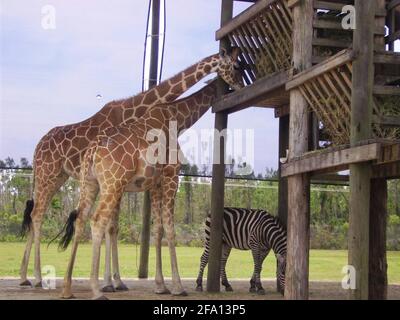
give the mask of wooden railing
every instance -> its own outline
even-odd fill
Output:
[[[271,74],[289,69],[291,65],[292,43],[292,18],[291,11],[288,7],[287,0],[259,0],[259,1],[237,16],[216,32],[216,39],[219,40],[225,37],[229,38],[232,45],[240,48],[242,53],[240,58],[245,72],[244,77],[247,84],[252,83],[257,80]]]

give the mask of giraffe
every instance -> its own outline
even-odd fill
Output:
[[[165,285],[162,271],[161,252],[161,242],[163,235],[163,223],[166,232],[170,254],[173,286],[172,295],[186,295],[180,280],[175,249],[175,234],[173,221],[174,203],[176,193],[178,186],[178,177],[180,166],[179,160],[174,157],[160,161],[158,157],[162,153],[167,155],[178,154],[179,150],[178,143],[175,151],[171,143],[163,139],[169,132],[171,120],[177,122],[177,132],[190,127],[208,110],[217,92],[215,80],[201,90],[185,99],[178,100],[171,104],[163,104],[154,106],[138,121],[128,126],[119,126],[106,130],[93,141],[84,157],[80,183],[81,189],[81,195],[77,209],[72,212],[68,221],[69,226],[60,244],[66,247],[74,235],[70,259],[65,277],[62,298],[69,298],[73,297],[71,289],[72,271],[79,241],[86,221],[91,216],[92,241],[93,247],[92,268],[90,280],[94,299],[106,299],[99,289],[98,278],[101,242],[108,229],[118,229],[118,217],[114,211],[127,185],[135,192],[150,190],[151,196],[151,210],[154,217],[154,228],[156,240],[156,275],[155,279],[156,287],[155,292],[159,294],[171,293]],[[150,139],[157,138],[158,146],[166,153],[155,151],[156,161],[149,155],[152,145],[148,140],[150,131],[154,134]],[[236,82],[235,88],[244,86],[240,75],[237,70],[233,78]],[[98,192],[100,201],[92,215],[92,208]]]
[[[90,118],[78,123],[53,128],[41,139],[35,149],[33,164],[33,198],[27,201],[22,227],[22,234],[28,233],[26,245],[20,269],[20,286],[32,286],[27,277],[27,273],[31,249],[34,243],[34,287],[42,287],[40,255],[40,234],[43,217],[53,196],[66,181],[70,177],[79,179],[82,159],[90,143],[104,130],[122,124],[128,124],[140,118],[148,108],[156,104],[172,102],[192,86],[208,74],[216,72],[223,78],[231,72],[234,68],[238,68],[237,57],[237,49],[230,54],[225,51],[209,56],[156,86],[144,92],[129,98],[110,102]],[[117,289],[123,290],[127,289],[120,279],[119,271],[115,269],[115,280],[117,284]]]

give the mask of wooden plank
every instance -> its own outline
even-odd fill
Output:
[[[383,144],[382,149],[378,163],[382,164],[387,163],[396,162],[400,161],[400,143],[394,143],[390,144]]]
[[[275,118],[279,118],[284,117],[290,114],[290,105],[284,105],[278,108],[275,108]]]
[[[342,12],[343,7],[348,4],[352,4],[352,1],[343,1],[343,0],[338,3],[337,2],[323,1],[314,1],[314,7],[315,9],[319,9],[332,10]],[[386,10],[377,9],[376,16],[386,16],[387,12]]]
[[[400,161],[396,162],[381,164],[377,164],[372,166],[372,178],[376,178],[395,179],[400,179]]]
[[[383,126],[392,127],[400,127],[400,117],[398,116],[374,116],[373,119],[373,123],[378,124]]]
[[[259,0],[254,4],[222,26],[219,30],[216,31],[216,40],[220,40],[228,34],[234,30],[241,25],[249,21],[250,20],[276,0]]]
[[[393,42],[400,39],[400,30],[398,30],[393,33],[392,33],[385,37],[386,44],[387,43]]]
[[[387,10],[389,11],[400,5],[400,0],[392,0],[387,6]]]
[[[381,52],[376,52],[374,56],[374,63],[383,64],[400,64],[400,53],[396,52],[385,51],[385,52],[379,51]]]
[[[291,80],[287,82],[286,86],[286,90],[290,90],[297,87],[302,84],[328,71],[344,64],[351,61],[355,58],[355,54],[353,50],[348,49],[342,51],[331,57],[326,59],[325,61],[306,70],[293,76]]]
[[[327,38],[314,38],[313,41],[313,46],[336,47],[334,48],[348,48],[352,45],[351,41],[347,41],[331,39]]]
[[[298,174],[318,171],[341,165],[347,165],[355,163],[359,163],[377,160],[380,158],[380,153],[381,143],[374,143],[336,151],[316,153],[315,155],[307,155],[306,157],[292,160],[282,167],[282,175],[284,177]]]
[[[392,95],[399,96],[400,94],[400,87],[393,86],[389,86],[375,85],[373,90],[373,94],[378,95]]]
[[[271,76],[266,77],[259,80],[248,86],[229,94],[224,96],[213,104],[213,112],[229,111],[229,109],[247,106],[249,106],[261,100],[270,92],[284,86],[288,78],[288,73],[284,71]]]
[[[341,22],[335,21],[331,21],[314,19],[313,26],[314,28],[321,29],[326,29],[343,30],[343,28]],[[374,33],[377,35],[385,35],[385,29],[381,27],[375,27]]]

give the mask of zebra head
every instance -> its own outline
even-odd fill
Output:
[[[284,295],[285,285],[285,281],[286,261],[286,255],[278,254],[276,256],[278,265],[277,270],[278,288],[278,292],[279,292],[283,295]]]

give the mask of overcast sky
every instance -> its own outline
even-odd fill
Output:
[[[148,0],[45,0],[0,0],[1,39],[0,130],[0,159],[10,156],[16,159],[23,157],[32,159],[34,148],[41,137],[53,127],[80,121],[92,115],[109,101],[130,96],[140,91],[144,39]],[[167,30],[163,79],[171,76],[206,56],[217,52],[218,44],[215,40],[215,34],[220,22],[220,0],[167,0]],[[251,108],[229,117],[229,128],[255,129],[255,161],[256,172],[264,172],[266,167],[277,167],[278,122],[270,109]],[[53,5],[56,10],[56,30],[46,30],[42,28],[42,9],[43,5]],[[209,112],[196,124],[196,128],[213,128],[214,116]],[[241,3],[235,5],[235,12],[241,12],[248,5]],[[97,99],[96,94],[101,94],[103,98]]]

